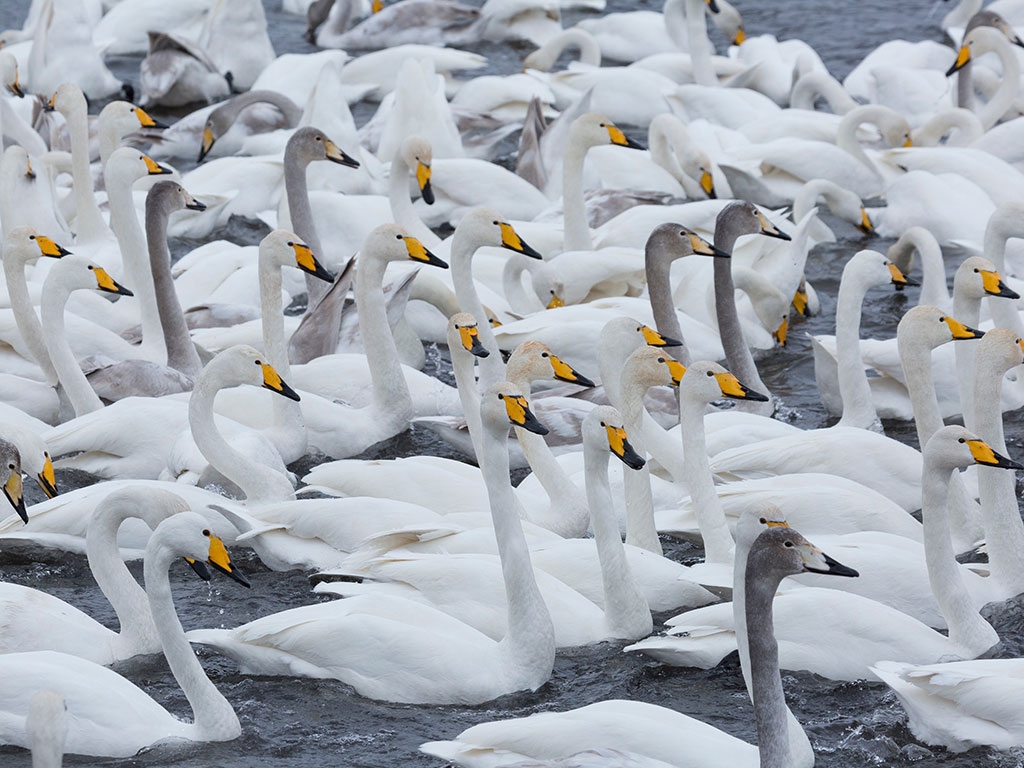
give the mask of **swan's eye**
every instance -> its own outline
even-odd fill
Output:
[[[656,360],[660,363],[666,363],[665,358],[661,357],[660,357]]]
[[[208,537],[211,535],[209,530],[208,529],[204,529],[202,533],[203,535]]]
[[[706,372],[706,375],[709,377],[713,377],[714,375],[714,373],[710,370]]]
[[[499,400],[504,400],[504,395],[500,393],[499,392],[497,396]]]
[[[785,546],[790,548],[794,546],[793,542],[788,540],[784,543]]]
[[[759,517],[759,522],[763,525],[767,525],[767,521],[766,518],[762,517],[760,519]]]
[[[976,274],[980,273],[980,270],[977,268],[976,268],[972,271]]]
[[[8,466],[8,467],[10,470],[14,470],[15,469],[15,465],[12,463],[11,462]]]
[[[606,423],[603,421],[601,421],[599,426],[606,427]]]
[[[396,235],[396,239],[398,240],[402,240],[403,239],[402,235]]]
[[[606,124],[604,123],[600,123],[599,126],[603,128],[607,127],[606,126]]]
[[[90,264],[87,268],[90,270],[92,270],[95,268],[91,265]]]
[[[31,240],[35,240],[36,238],[36,236],[34,235],[30,235],[29,238]]]
[[[683,230],[679,232],[680,237],[681,236],[686,236],[686,234],[685,230]]]
[[[497,226],[499,225],[499,221],[495,220],[491,222],[493,223],[492,224]]]
[[[318,141],[318,142],[322,140],[322,137],[318,135],[317,137],[316,135],[316,141]]]
[[[257,360],[253,361],[256,366],[260,366],[261,365],[261,361],[257,359]]]
[[[288,241],[287,244],[287,246],[292,247],[294,246],[294,243],[292,241]]]
[[[541,356],[544,358],[546,358],[549,356],[547,352],[542,352]]]
[[[945,321],[945,317],[941,317],[941,315],[938,319],[939,324],[940,323],[944,323]]]
[[[966,442],[965,438],[962,438],[962,437],[958,439],[958,442],[962,444],[966,443]]]

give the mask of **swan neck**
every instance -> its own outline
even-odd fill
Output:
[[[401,366],[396,344],[388,320],[382,286],[384,273],[387,262],[368,253],[364,250],[359,256],[355,280],[355,296],[360,318],[360,327],[373,386],[374,403],[386,418],[405,425],[412,416],[412,402]]]
[[[587,219],[583,185],[584,161],[589,147],[575,139],[571,130],[566,144],[563,162],[563,220],[564,236],[563,247],[564,251],[592,251],[594,247]]]
[[[686,0],[686,24],[687,38],[693,71],[694,79],[697,85],[706,86],[714,86],[718,85],[711,59],[713,51],[707,32],[704,0]]]
[[[949,488],[952,476],[956,470],[931,459],[926,450],[922,478],[922,508],[925,554],[930,583],[940,609],[947,622],[950,641],[962,651],[973,657],[988,649],[998,641],[995,631],[980,615],[974,607],[961,575],[953,549],[947,508],[950,498]]]
[[[1010,43],[1001,32],[991,28],[991,34],[986,36],[992,39],[992,51],[999,57],[1002,70],[1002,74],[998,90],[979,112],[978,116],[985,131],[995,126],[1006,113],[1011,109],[1019,93],[1020,71],[1016,55]],[[987,31],[977,27],[974,32]]]
[[[126,283],[130,286],[139,304],[141,317],[142,341],[139,350],[139,357],[163,365],[167,365],[167,353],[157,300],[153,273],[147,260],[147,245],[136,213],[132,191],[133,180],[108,172],[105,180],[110,210],[110,226],[117,240],[122,257]]]
[[[71,143],[72,169],[76,213],[75,218],[75,227],[78,242],[91,242],[103,237],[107,229],[95,200],[89,159],[87,115],[84,110],[76,108],[64,115],[66,120]]]
[[[464,229],[457,228],[452,238],[450,254],[450,267],[452,280],[459,306],[477,319],[479,336],[483,346],[491,352],[489,356],[478,361],[481,389],[504,379],[504,368],[496,339],[478,294],[472,271],[472,259],[479,245],[471,233]]]
[[[58,378],[66,393],[77,417],[103,408],[103,403],[93,390],[81,369],[66,337],[64,311],[71,289],[59,279],[60,275],[51,272],[44,284],[41,305],[42,328],[50,359],[57,373]]]
[[[549,675],[554,661],[555,645],[553,624],[536,582],[521,521],[515,511],[513,491],[509,479],[509,462],[507,444],[507,427],[496,428],[484,421],[485,437],[483,444],[482,469],[486,485],[505,586],[508,609],[507,624],[508,630],[500,645],[516,666],[536,668],[536,672]]]
[[[416,213],[409,192],[409,176],[412,171],[399,151],[395,155],[391,165],[388,183],[388,197],[394,221],[403,227],[412,235],[429,247],[440,242],[436,235],[427,227]]]
[[[750,689],[754,709],[761,768],[787,768],[793,764],[788,733],[788,710],[785,700],[779,667],[778,645],[774,635],[773,618],[773,599],[781,579],[759,577],[753,567],[756,563],[749,558],[745,570],[745,612],[750,671]]]
[[[640,637],[649,634],[653,628],[649,607],[643,594],[638,587],[628,564],[619,531],[619,527],[612,510],[612,499],[608,476],[609,451],[604,446],[591,444],[584,436],[584,462],[586,478],[586,491],[603,582],[605,622],[614,637]]]
[[[58,374],[51,361],[42,326],[35,310],[28,288],[25,272],[25,262],[9,252],[4,254],[3,266],[11,308],[20,334],[33,357],[45,375],[47,383],[52,386],[58,384]]]
[[[679,391],[680,413],[684,468],[692,502],[705,549],[705,562],[731,564],[733,556],[733,542],[720,501],[715,490],[706,447],[703,413],[705,404],[688,394],[685,374]]]
[[[850,154],[860,162],[881,182],[881,175],[874,163],[865,152],[856,135],[857,130],[862,123],[875,123],[889,119],[889,112],[884,108],[867,105],[850,111],[844,115],[837,129],[836,140],[836,145]]]
[[[306,173],[308,163],[304,162],[298,151],[289,145],[284,152],[284,170],[285,190],[292,231],[320,257],[324,254],[317,232],[312,212],[308,191]],[[307,273],[305,277],[308,297],[307,314],[319,303],[331,286]]]
[[[655,524],[654,511],[649,469],[646,463],[641,469],[626,471],[624,475],[626,526],[626,543],[662,555],[662,549]],[[646,459],[647,453],[644,426],[644,407],[642,401],[646,388],[635,376],[632,368],[627,368],[622,374],[619,410],[628,436],[637,454]]]
[[[674,256],[656,244],[649,242],[645,247],[645,270],[649,296],[656,328],[660,334],[683,342],[683,346],[673,349],[673,357],[685,366],[690,366],[691,358],[683,336],[673,299],[670,275]]]
[[[202,366],[197,352],[190,336],[179,299],[175,290],[170,265],[170,253],[167,243],[167,231],[169,212],[160,205],[160,197],[151,191],[147,197],[146,206],[146,237],[154,288],[166,349],[168,366],[194,379],[198,376]]]
[[[912,327],[909,332],[897,337],[898,352],[912,406],[919,444],[924,447],[929,440],[943,425],[932,376],[931,349],[919,339],[913,338],[914,334]]]
[[[862,362],[859,336],[862,305],[868,287],[848,263],[839,286],[836,310],[836,352],[838,381],[843,408],[843,414],[839,424],[871,429],[880,424]]]
[[[199,740],[226,740],[241,734],[240,723],[231,705],[208,678],[187,640],[175,610],[168,575],[171,564],[177,559],[166,547],[155,547],[151,544],[148,548],[144,564],[144,578],[151,612],[169,667],[191,706],[194,718],[192,728],[200,735]]]

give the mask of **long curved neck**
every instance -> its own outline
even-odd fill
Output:
[[[732,259],[715,258],[713,263],[715,307],[719,331],[729,370],[745,384],[765,394],[770,394],[759,375],[743,333],[735,302],[735,289],[732,272]],[[716,247],[730,254],[739,236],[746,233],[731,225],[728,217],[720,216],[716,225],[715,240]],[[773,407],[771,401],[751,407],[747,403],[743,409],[770,414]]]
[[[686,0],[686,21],[687,37],[693,70],[694,79],[697,85],[712,86],[718,85],[711,59],[713,51],[707,32],[704,0]]]
[[[302,109],[296,105],[294,101],[283,94],[273,90],[253,90],[238,95],[218,109],[223,110],[222,115],[227,117],[229,124],[234,123],[240,113],[251,105],[259,103],[266,103],[275,107],[282,113],[289,127],[297,126],[302,116]]]
[[[1005,594],[1019,594],[1024,591],[1024,526],[1018,510],[1015,473],[992,467],[978,466],[978,475],[981,512],[991,575],[1004,589]],[[973,387],[976,395],[972,430],[995,450],[1006,455],[1000,399],[1006,365],[1000,361],[978,353]]]
[[[470,234],[457,228],[453,236],[450,254],[451,276],[460,308],[478,318],[478,332],[482,345],[492,353],[486,358],[479,360],[480,380],[481,388],[502,380],[504,369],[497,343],[476,289],[472,273],[472,259],[477,249],[477,245]]]
[[[407,422],[412,415],[412,402],[401,366],[396,345],[388,322],[382,283],[387,262],[363,252],[360,256],[357,266],[355,282],[355,296],[360,318],[360,326],[373,386],[374,403],[386,418]]]
[[[519,427],[513,427],[527,462],[551,501],[551,510],[557,512],[541,522],[527,512],[529,519],[564,537],[573,538],[585,536],[591,514],[587,507],[587,498],[584,493],[571,479],[556,459],[550,448],[541,436]],[[507,370],[507,379],[527,395],[531,389],[531,380],[527,375],[517,376],[510,365]]]
[[[1000,60],[1002,76],[999,88],[990,100],[979,110],[978,115],[983,127],[986,131],[998,123],[1013,105],[1019,92],[1020,72],[1018,61],[1011,45],[1003,33],[993,28],[977,27],[970,33],[986,43],[985,49],[994,52]],[[969,82],[967,88],[971,87]]]
[[[508,607],[507,632],[500,645],[513,664],[520,667],[536,667],[539,673],[545,666],[549,673],[555,654],[554,630],[551,618],[537,585],[520,519],[515,512],[513,492],[509,480],[509,463],[507,445],[507,428],[497,428],[484,422],[484,432],[482,464],[505,586]]]
[[[167,230],[169,213],[159,205],[159,199],[151,192],[147,198],[146,211],[146,236],[155,293],[167,354],[167,365],[195,379],[202,367],[198,354],[191,339],[182,308],[174,287],[170,266],[170,254],[167,242]]]
[[[264,344],[268,361],[286,381],[291,375],[284,333],[281,266],[275,261],[268,249],[261,249],[259,256],[259,284],[261,304],[261,321]],[[273,430],[271,438],[283,456],[300,456],[306,453],[308,446],[308,437],[300,404],[285,397],[272,396]]]
[[[854,271],[844,269],[844,278],[840,282],[836,310],[836,352],[839,388],[843,406],[843,414],[838,424],[882,431],[876,411],[867,378],[863,367],[859,342],[859,333],[862,304],[867,288]]]
[[[135,517],[134,510],[123,504],[102,504],[96,508],[89,523],[86,536],[86,551],[91,571],[102,592],[116,612],[121,629],[114,643],[115,659],[127,658],[136,654],[156,651],[160,641],[150,611],[146,593],[131,574],[121,557],[117,543],[117,532],[123,522],[130,517]]]
[[[87,114],[79,109],[74,109],[64,115],[67,123],[71,144],[72,166],[76,213],[75,222],[75,230],[78,242],[90,242],[101,238],[107,230],[94,196],[89,159]]]
[[[19,333],[36,362],[43,372],[49,385],[58,384],[58,376],[50,357],[44,337],[44,333],[30,296],[25,275],[25,261],[13,253],[5,253],[2,261],[10,303]]]
[[[563,247],[564,251],[593,251],[593,244],[587,220],[583,186],[583,177],[585,157],[589,147],[581,142],[574,140],[573,133],[570,129],[569,139],[565,147],[563,162],[563,226],[564,232]]]
[[[458,391],[460,401],[470,435],[478,465],[482,462],[483,451],[482,447],[483,435],[483,427],[480,417],[480,396],[476,381],[474,359],[472,355],[456,349],[456,345],[460,344],[458,339],[450,338],[449,347],[453,351],[452,358],[452,368]]]
[[[290,145],[285,151],[284,160],[284,176],[291,228],[310,248],[314,254],[323,254],[313,218],[307,185],[306,172],[307,164]],[[307,314],[330,289],[327,283],[307,274],[305,277],[308,297]]]
[[[859,161],[881,181],[881,176],[875,164],[867,155],[857,138],[856,134],[860,125],[865,122],[876,123],[889,119],[890,113],[884,108],[871,105],[866,105],[852,110],[844,115],[837,129],[836,140],[836,145],[850,154]]]
[[[661,555],[662,549],[655,524],[654,511],[649,469],[646,463],[641,469],[624,472],[626,527],[626,542]],[[642,400],[647,386],[638,380],[637,371],[633,366],[627,366],[623,371],[620,386],[619,408],[627,434],[636,452],[643,458],[647,458],[644,424],[644,408]]]
[[[617,523],[611,507],[611,493],[608,478],[608,449],[590,443],[584,438],[584,461],[586,477],[586,491],[600,564],[604,594],[604,609],[606,625],[614,637],[637,637],[649,634],[653,626],[649,607],[643,594],[638,587],[627,562]]]
[[[858,106],[856,102],[837,80],[826,72],[812,71],[801,76],[792,89],[790,96],[790,107],[814,111],[815,107],[815,102],[819,96],[824,98],[833,112],[838,115],[844,115]]]
[[[663,335],[683,342],[683,346],[673,349],[673,357],[685,366],[690,365],[691,359],[689,351],[685,343],[673,300],[670,276],[674,256],[649,241],[645,248],[645,272],[651,306],[657,331]]]
[[[50,359],[74,409],[77,417],[103,408],[103,403],[90,386],[84,374],[79,366],[66,337],[64,315],[65,305],[71,292],[69,288],[51,274],[44,285],[41,307],[42,327]]]
[[[998,642],[998,635],[972,605],[972,601],[963,581],[954,555],[947,512],[951,476],[955,470],[947,466],[939,466],[926,455],[922,478],[922,509],[926,563],[931,586],[941,611],[947,622],[950,641],[975,656]]]
[[[922,285],[918,303],[943,308],[948,307],[950,303],[950,297],[946,281],[944,260],[939,246],[935,238],[928,233],[922,233],[914,232],[909,239],[911,247],[915,249],[921,261]],[[964,319],[960,321],[970,323],[969,320]],[[961,315],[955,315],[959,320]]]
[[[194,715],[193,729],[198,733],[198,740],[225,740],[241,733],[241,726],[232,706],[209,679],[187,641],[174,607],[168,575],[168,571],[175,558],[167,548],[150,546],[147,551],[144,566],[144,576],[151,613],[171,671],[188,700]]]
[[[220,433],[215,422],[214,401],[217,393],[224,385],[216,370],[210,371],[209,366],[197,380],[189,401],[189,423],[195,443],[211,466],[240,488],[248,501],[266,501],[293,498],[294,493],[288,480],[275,471],[257,463],[231,446]]]
[[[705,549],[705,561],[709,563],[732,563],[733,542],[720,501],[716,493],[707,453],[703,417],[704,403],[688,395],[685,374],[679,391],[680,407],[680,419],[686,478]]]
[[[531,55],[530,64],[533,68],[543,71],[550,71],[561,55],[568,49],[575,47],[579,50],[579,62],[588,66],[599,67],[601,63],[601,51],[599,45],[593,36],[583,30],[572,27],[557,34],[546,42]]]
[[[975,422],[975,392],[974,394],[976,344],[954,344],[957,385],[964,425],[973,432],[977,432]],[[954,281],[953,316],[968,326],[977,328],[979,324],[981,304],[981,300],[969,295],[963,290],[958,290]]]
[[[944,135],[952,131],[950,138],[946,141],[947,146],[968,146],[983,135],[984,129],[978,117],[970,109],[958,108],[944,110],[935,115],[923,125],[914,130],[913,139],[915,146],[936,146]],[[968,61],[967,67],[972,65]]]
[[[137,216],[132,193],[133,178],[115,173],[110,173],[108,168],[106,179],[106,187],[110,209],[110,226],[114,233],[122,256],[126,283],[130,285],[139,303],[141,317],[142,341],[138,351],[139,357],[163,365],[167,365],[167,350],[156,295],[153,273],[146,258],[147,244]]]
[[[750,689],[754,708],[761,768],[787,768],[793,764],[788,727],[788,709],[785,700],[779,668],[778,647],[774,634],[772,603],[780,580],[759,578],[749,560],[745,573],[745,610],[749,651]]]
[[[897,346],[906,385],[912,406],[919,445],[924,446],[928,441],[943,425],[932,376],[931,348],[918,339],[914,339],[912,331],[897,335]]]
[[[388,184],[388,197],[394,221],[430,248],[434,247],[440,243],[440,239],[427,227],[415,212],[409,193],[409,175],[411,170],[399,151],[395,155],[391,166]]]

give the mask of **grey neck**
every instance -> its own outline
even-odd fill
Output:
[[[658,333],[683,342],[682,346],[673,348],[672,356],[685,366],[690,366],[691,358],[683,337],[673,300],[670,280],[671,264],[679,255],[667,251],[649,240],[645,248],[645,272],[653,315]]]

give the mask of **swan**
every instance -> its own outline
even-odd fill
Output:
[[[82,452],[58,461],[58,465],[83,469],[103,477],[156,479],[166,470],[178,436],[190,425],[197,445],[209,457],[205,444],[213,440],[219,446],[227,443],[218,431],[228,428],[231,422],[220,417],[214,418],[212,401],[220,389],[244,383],[267,388],[292,399],[299,397],[255,349],[241,345],[221,352],[203,370],[187,403],[169,398],[129,397],[54,428],[44,436],[54,456]],[[274,473],[248,467],[228,477],[254,499],[265,491],[273,498],[281,498],[281,486],[273,481],[277,478],[287,485],[287,496],[291,496],[291,484]],[[281,465],[280,455],[263,438],[251,448],[260,451],[263,462],[268,466]],[[236,425],[231,432],[234,443],[240,440]],[[231,462],[211,461],[219,467]],[[197,412],[194,420],[190,413],[193,409]],[[244,439],[251,445],[251,437]]]
[[[101,409],[104,405],[88,383],[66,339],[64,315],[66,302],[72,291],[80,289],[92,289],[122,296],[133,296],[132,292],[114,281],[106,271],[81,256],[69,254],[61,258],[50,272],[43,286],[43,299],[40,309],[42,326],[48,354],[77,416]]]
[[[224,98],[230,94],[233,79],[227,71],[222,72],[204,48],[180,35],[172,33],[149,31],[149,51],[140,66],[140,82],[143,106],[154,106],[175,107],[197,102],[210,103]]]
[[[407,0],[405,2],[387,6],[347,31],[342,27],[348,21],[348,14],[334,14],[333,22],[329,19],[317,32],[316,41],[318,46],[350,50],[379,49],[409,43],[462,47],[466,44],[478,40],[486,21],[481,15],[480,9],[449,0]],[[342,28],[336,26],[340,21]]]
[[[166,518],[187,509],[184,500],[167,491],[141,487],[127,487],[111,493],[91,517],[87,537],[87,553],[92,571],[101,590],[114,607],[121,628],[119,632],[112,631],[78,609],[47,593],[10,583],[0,583],[0,600],[6,620],[0,641],[2,653],[48,650],[69,654],[105,666],[137,655],[160,652],[160,642],[144,593],[123,563],[117,550],[117,530],[126,519],[138,517],[153,529]]]
[[[115,150],[119,148],[124,137],[141,129],[162,129],[168,126],[155,120],[144,110],[127,101],[118,100],[109,103],[101,110],[97,119],[99,142],[100,163],[105,172],[108,160]]]
[[[795,755],[788,737],[787,711],[779,671],[779,648],[773,636],[773,596],[784,576],[811,571],[851,577],[857,573],[827,556],[796,531],[787,527],[767,529],[752,542],[745,575],[746,595],[746,628],[749,641],[749,659],[743,656],[741,663],[748,666],[760,749],[693,718],[656,705],[623,700],[607,700],[566,712],[537,714],[526,718],[480,724],[462,732],[454,741],[426,743],[420,750],[462,766],[492,766],[501,761],[567,755],[589,748],[606,747],[625,749],[678,766],[809,766],[814,762],[805,740]]]
[[[946,73],[947,77],[960,71],[961,90],[966,93],[972,93],[970,70],[964,72],[965,67],[975,59],[985,53],[993,52],[999,57],[1002,68],[1002,81],[996,94],[978,110],[978,116],[985,131],[989,130],[1009,111],[1017,97],[1020,77],[1018,60],[1004,31],[988,25],[979,25],[967,32],[958,50],[955,60]]]
[[[509,421],[543,431],[520,392],[505,381],[489,386],[481,397],[481,417],[485,432],[482,458],[505,581],[509,615],[507,635],[499,642],[435,609],[398,598],[367,595],[303,607],[268,616],[232,630],[192,632],[191,639],[210,645],[238,660],[247,674],[280,674],[339,679],[353,686],[362,696],[404,703],[481,703],[516,690],[535,690],[550,677],[556,648],[553,625],[534,578],[522,529],[514,510],[511,487],[508,480],[507,433]]]
[[[597,406],[587,415],[582,426],[587,477],[587,493],[603,587],[603,612],[582,595],[568,591],[544,571],[534,574],[554,622],[557,647],[587,644],[617,637],[636,638],[648,634],[652,625],[649,607],[628,565],[611,502],[607,476],[607,455],[613,452],[629,469],[638,469],[644,462],[630,446],[618,411],[610,406]],[[364,583],[359,594],[394,594],[434,606],[497,640],[508,632],[507,610],[501,598],[503,587],[497,573],[497,563],[491,555],[407,555],[399,551],[373,560],[363,577],[390,582],[371,586]],[[322,584],[317,591],[348,594],[348,584]]]
[[[258,104],[269,104],[280,112],[285,127],[295,128],[303,114],[301,110],[287,95],[271,90],[256,90],[240,94],[223,103],[210,112],[202,129],[198,162],[202,162],[210,153],[215,143],[223,137],[251,106]],[[226,155],[231,151],[221,149]]]
[[[6,683],[0,707],[4,712],[5,727],[0,731],[0,743],[29,747],[24,718],[33,695],[40,687],[52,689],[64,697],[70,714],[66,748],[69,753],[126,758],[167,738],[194,741],[229,741],[241,735],[241,725],[231,705],[208,678],[187,643],[173,605],[168,570],[177,557],[187,557],[202,561],[248,586],[243,576],[234,568],[221,540],[209,530],[207,519],[193,512],[181,512],[160,523],[147,546],[144,572],[147,594],[155,625],[169,665],[193,708],[194,722],[187,723],[177,719],[142,690],[105,667],[69,655],[48,651],[2,654],[0,661]]]
[[[782,667],[790,669],[805,669],[835,680],[875,679],[869,667],[884,657],[897,658],[918,664],[953,658],[974,658],[990,649],[999,639],[994,629],[982,618],[966,588],[953,554],[946,513],[949,479],[955,469],[977,464],[1014,469],[1020,465],[994,452],[990,446],[965,429],[956,425],[940,428],[925,447],[923,477],[923,515],[938,524],[925,527],[925,549],[930,581],[950,632],[946,637],[906,614],[888,606],[851,593],[813,588],[793,590],[776,604],[777,631],[780,641]],[[710,668],[736,647],[732,615],[724,608],[710,605],[669,620],[673,637],[650,638],[632,647],[669,663]]]
[[[0,471],[0,477],[6,474],[3,486],[4,495],[22,520],[27,524],[28,518],[23,493],[21,462],[20,453],[14,443],[0,437],[0,462],[7,468]]]
[[[47,445],[40,436],[47,426],[43,423],[33,424],[31,419],[20,418],[13,413],[13,408],[0,406],[0,432],[6,440],[14,444],[22,458],[23,468],[27,475],[34,477],[46,497],[51,499],[58,495],[53,465]]]

